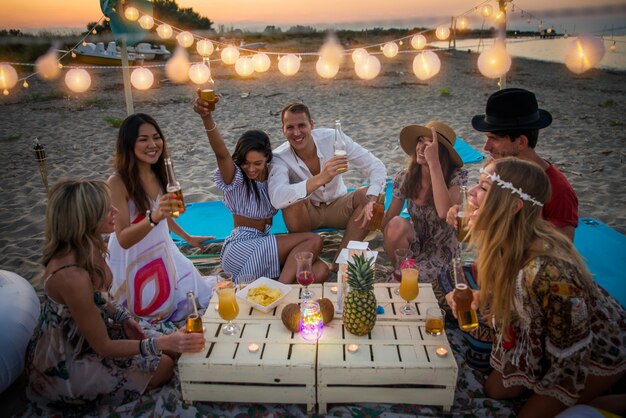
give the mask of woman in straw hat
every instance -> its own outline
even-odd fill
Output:
[[[400,134],[400,144],[408,157],[408,167],[396,175],[393,186],[393,198],[383,221],[384,246],[392,264],[396,264],[395,249],[410,249],[414,254],[420,270],[420,282],[434,282],[442,270],[450,265],[458,245],[453,228],[446,224],[445,218],[450,206],[460,202],[460,186],[466,181],[467,173],[460,169],[463,165],[462,159],[454,149],[456,134],[453,129],[439,121],[430,121],[425,126],[411,125],[404,127]],[[399,216],[405,201],[410,218],[410,222]]]
[[[542,209],[551,196],[550,182],[544,171],[536,164],[509,157],[492,161],[482,169],[478,185],[470,190],[470,202],[476,209],[470,215],[470,243],[477,248],[478,283],[480,290],[476,292],[474,306],[495,325],[496,339],[491,356],[491,364],[494,368],[484,384],[487,396],[498,399],[512,399],[530,395],[518,416],[554,416],[568,406],[578,403],[607,402],[607,398],[599,398],[626,374],[626,313],[619,303],[596,284],[570,241],[542,217]],[[621,412],[625,411],[624,395],[622,395]],[[449,296],[449,303],[455,312],[454,300]]]

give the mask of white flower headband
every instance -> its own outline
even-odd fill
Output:
[[[524,192],[521,188],[515,188],[511,182],[507,182],[501,179],[499,175],[494,172],[493,174],[489,172],[483,168],[480,168],[480,173],[485,175],[490,178],[492,182],[504,189],[509,189],[513,193],[519,195],[522,200],[531,202],[534,205],[538,206],[543,207],[543,203],[540,202],[528,194]]]

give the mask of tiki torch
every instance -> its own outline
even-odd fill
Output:
[[[47,162],[45,150],[42,144],[41,144],[36,137],[34,145],[33,150],[35,154],[35,157],[38,163],[40,175],[46,190],[46,193],[49,194],[48,177]]]

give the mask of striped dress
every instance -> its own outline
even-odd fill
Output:
[[[263,232],[251,227],[238,227],[234,229],[224,243],[221,253],[221,262],[224,270],[232,273],[235,279],[244,275],[263,276],[276,279],[280,274],[280,262],[278,254],[277,241],[275,236],[269,233],[271,226],[267,224]],[[255,219],[264,219],[273,217],[277,210],[271,205],[268,193],[267,181],[250,180],[256,184],[261,199],[257,200],[253,192],[249,195],[243,179],[244,174],[240,168],[235,165],[236,172],[233,181],[228,185],[224,183],[219,169],[215,171],[214,178],[216,185],[224,192],[224,204],[233,214]]]

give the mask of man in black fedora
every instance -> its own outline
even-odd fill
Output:
[[[474,116],[472,122],[474,129],[485,133],[487,139],[483,149],[489,152],[494,159],[511,156],[524,160],[534,162],[544,169],[550,180],[552,192],[551,200],[543,207],[543,217],[550,222],[573,241],[575,229],[578,223],[578,200],[576,194],[567,179],[553,164],[539,156],[535,150],[540,130],[550,125],[552,121],[552,115],[545,110],[539,109],[535,95],[529,91],[517,88],[502,89],[488,98],[486,106],[486,114]]]

